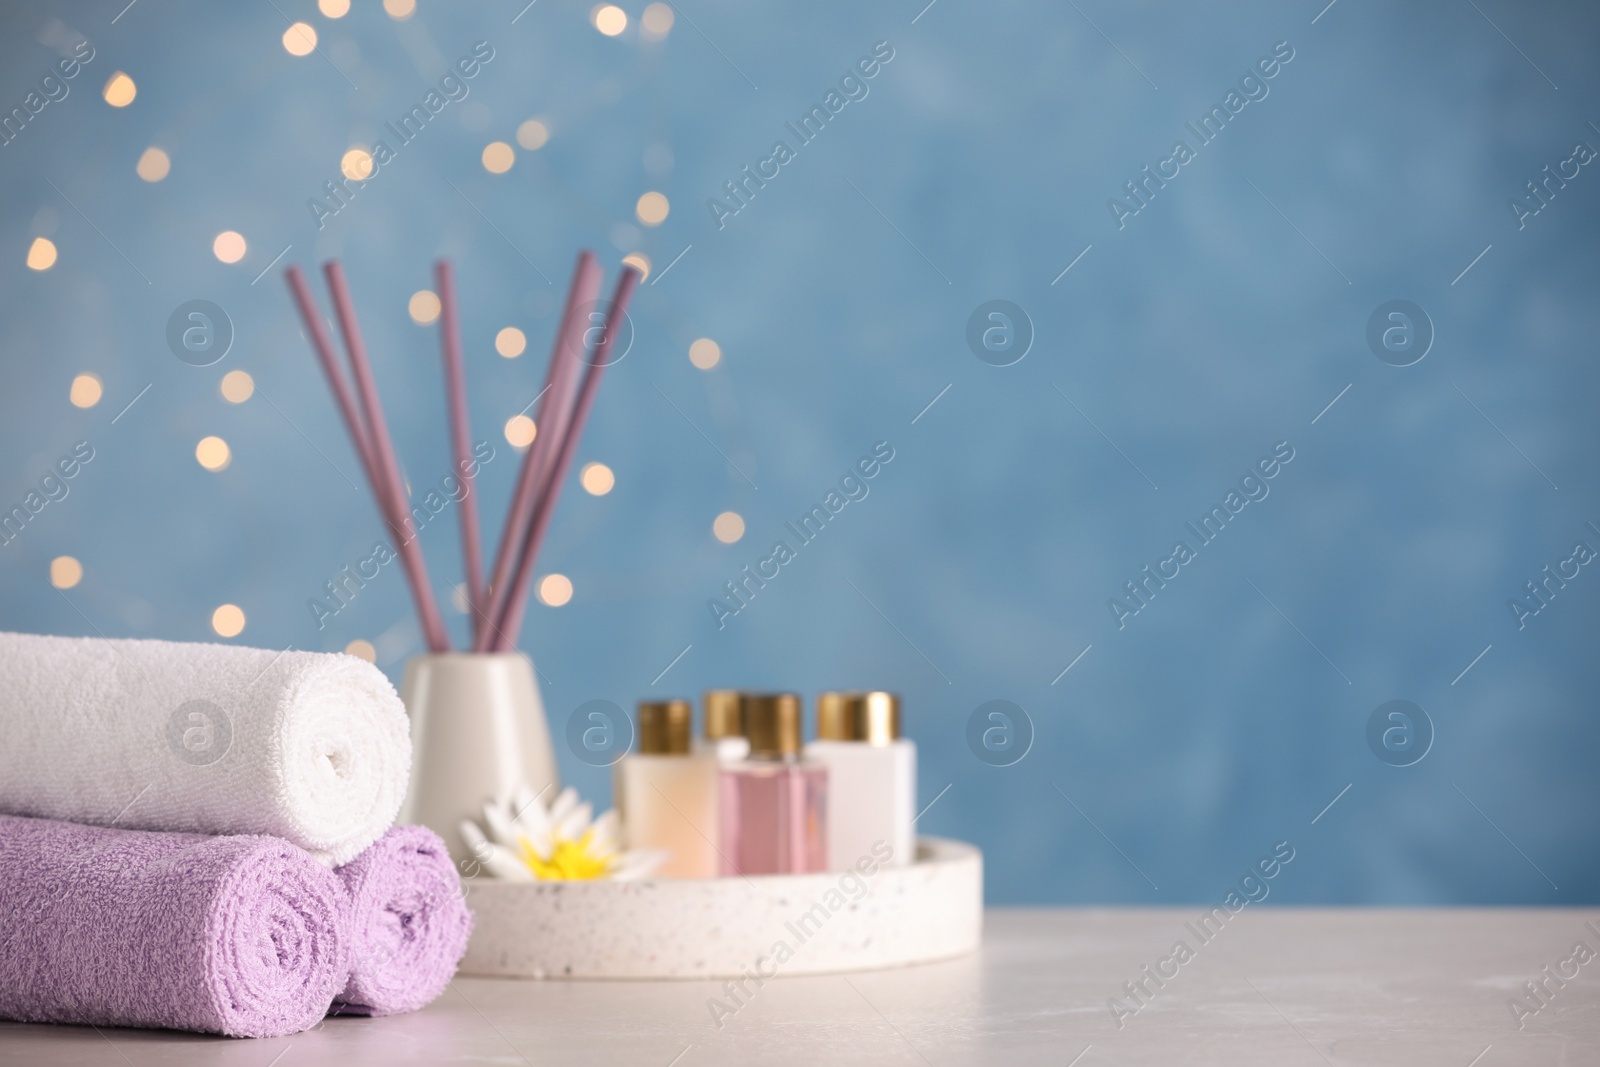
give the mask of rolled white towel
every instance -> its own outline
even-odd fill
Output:
[[[347,654],[265,650],[212,644],[0,634],[0,812],[127,828],[224,834],[269,834],[288,840],[330,864],[346,864],[392,826],[406,792],[412,755],[405,707],[384,675],[372,665]]]

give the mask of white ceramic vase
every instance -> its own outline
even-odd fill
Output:
[[[400,821],[425,825],[443,837],[459,870],[472,859],[458,831],[463,818],[482,822],[485,799],[505,796],[520,782],[529,786],[549,803],[561,788],[551,737],[531,662],[520,653],[448,653],[419,655],[407,662],[401,694],[410,718],[413,749],[412,775]]]

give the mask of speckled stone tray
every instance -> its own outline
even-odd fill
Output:
[[[857,872],[624,882],[513,883],[482,879],[466,880],[467,901],[477,920],[460,973],[472,975],[544,978],[692,979],[809,974],[885,968],[959,956],[978,948],[982,923],[982,854],[977,848],[951,839],[921,838],[913,865],[872,869],[869,858]]]

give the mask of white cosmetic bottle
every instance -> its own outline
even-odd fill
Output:
[[[828,834],[829,871],[851,869],[861,858],[874,856],[873,845],[881,840],[893,850],[887,865],[905,865],[914,861],[913,819],[916,794],[916,755],[914,742],[901,736],[900,698],[889,692],[821,693],[817,703],[817,739],[806,746],[806,755],[829,769]]]
[[[708,878],[718,876],[718,856],[713,842],[718,841],[718,763],[714,755],[690,750],[692,707],[682,699],[638,704],[637,749],[618,762],[614,769],[614,802],[620,814],[628,847],[668,852],[669,857],[658,872],[670,878]]]
[[[703,695],[702,703],[703,723],[702,737],[694,740],[694,751],[713,754],[722,765],[747,759],[751,745],[745,734],[745,726],[741,701],[743,694],[736,690],[708,690]]]

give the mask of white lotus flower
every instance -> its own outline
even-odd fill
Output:
[[[521,784],[509,798],[485,801],[483,829],[470,820],[463,820],[459,829],[469,850],[491,875],[502,880],[527,882],[549,880],[635,880],[650,876],[668,858],[664,852],[623,849],[619,815],[612,809],[594,820],[592,803],[580,802],[576,791],[570,787],[562,791],[547,809],[530,787]]]

